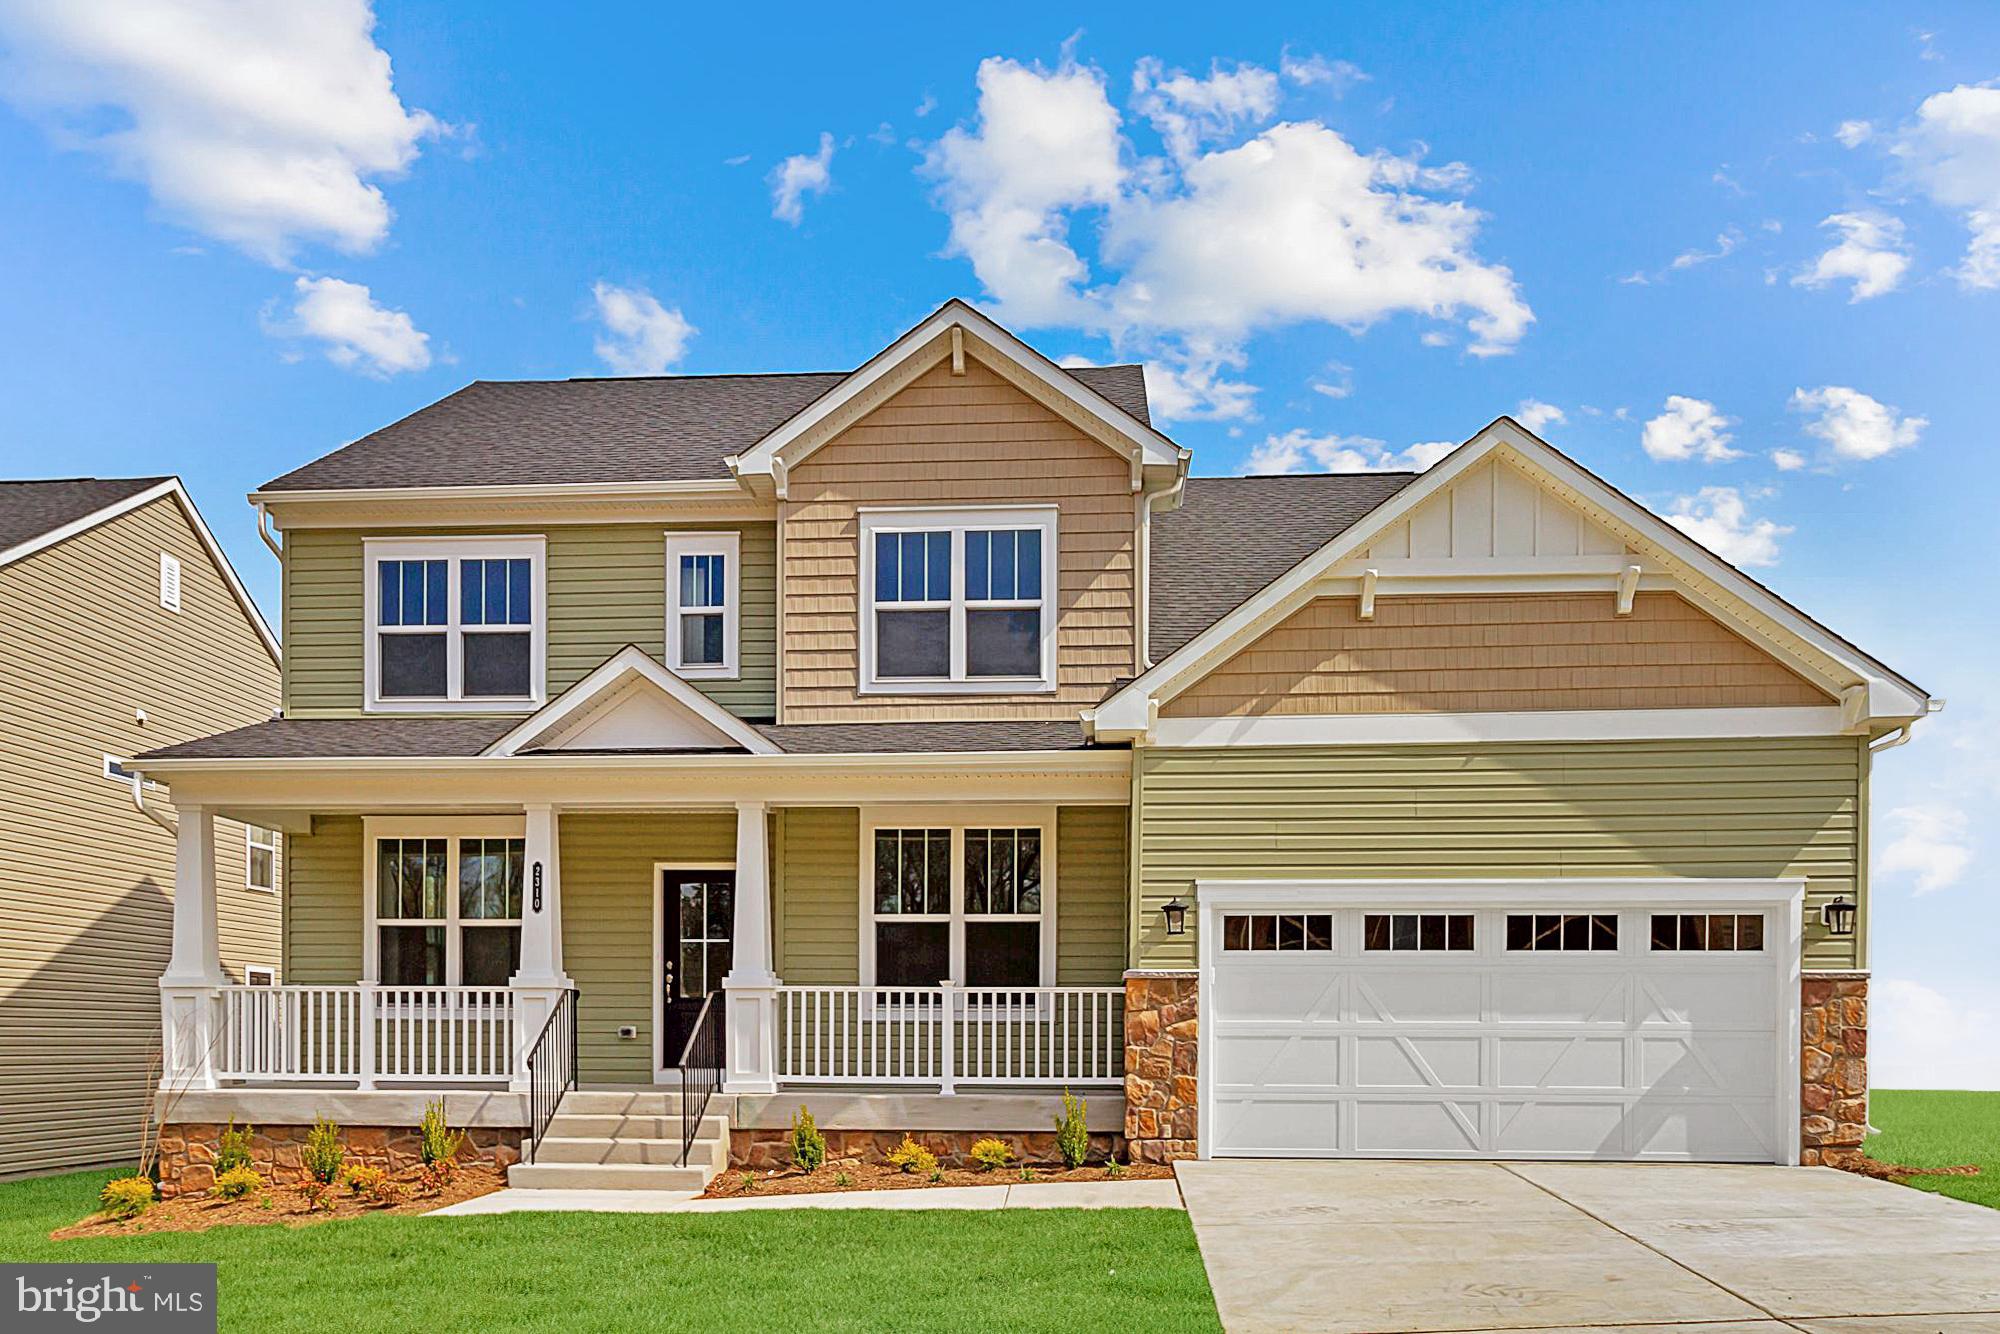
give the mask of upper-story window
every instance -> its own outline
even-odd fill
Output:
[[[543,695],[545,640],[543,539],[537,537],[384,540],[365,542],[368,642],[365,672],[368,707],[384,710],[515,710],[537,706]]]
[[[862,511],[862,691],[877,693],[1018,693],[1055,690],[1056,512],[1052,506],[1019,508]]]
[[[666,535],[667,619],[666,631],[667,665],[685,678],[733,678],[737,677],[740,582],[740,541],[736,532],[671,532]]]

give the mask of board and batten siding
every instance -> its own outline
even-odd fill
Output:
[[[1718,877],[1807,878],[1805,966],[1849,969],[1866,957],[1863,840],[1866,756],[1863,738],[1830,738],[1506,744],[1458,747],[1388,746],[1139,750],[1135,756],[1139,892],[1133,902],[1131,963],[1144,968],[1193,968],[1196,954],[1194,917],[1184,936],[1166,937],[1160,907],[1174,896],[1190,903],[1197,879],[1310,879]],[[1830,937],[1819,923],[1819,906],[1841,893],[1857,898],[1862,926],[1848,939]]]
[[[665,534],[669,531],[737,531],[740,536],[739,676],[733,680],[696,680],[691,683],[739,716],[766,720],[775,716],[776,626],[776,528],[773,523],[690,524],[559,525],[547,528],[547,686],[552,698],[629,643],[664,661],[666,601]],[[364,540],[375,537],[518,535],[527,529],[501,526],[480,529],[363,531],[301,529],[286,533],[283,618],[286,641],[285,709],[291,717],[353,716],[364,711]]]
[[[1072,719],[1118,679],[1133,674],[1136,658],[1134,559],[1136,510],[1129,462],[973,358],[966,357],[964,375],[952,376],[947,362],[934,367],[790,470],[782,526],[785,642],[781,723],[893,720]],[[999,506],[1032,503],[1058,506],[1057,691],[1027,696],[860,696],[860,599],[859,506]]]
[[[278,668],[176,500],[166,496],[0,569],[0,921],[0,1174],[136,1159],[147,1084],[161,1040],[160,976],[170,958],[175,837],[134,808],[128,784],[104,778],[101,762],[268,718],[277,700]],[[247,888],[245,827],[219,818],[215,823],[220,954],[226,971],[240,981],[246,964],[277,965],[279,896]],[[181,611],[159,604],[159,557],[163,551],[182,563]],[[171,819],[165,791],[153,789],[150,803]]]
[[[1372,620],[1361,620],[1355,597],[1320,598],[1306,605],[1162,707],[1162,716],[1180,718],[1603,709],[1824,706],[1835,700],[1674,592],[1638,592],[1629,615],[1618,616],[1609,590],[1590,593],[1395,596],[1377,599]]]

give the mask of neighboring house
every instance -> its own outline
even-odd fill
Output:
[[[137,1159],[150,1084],[160,1073],[159,980],[172,946],[176,843],[164,787],[141,785],[126,764],[141,751],[270,718],[279,696],[278,646],[176,478],[0,481],[0,895],[0,1175]],[[219,905],[213,924],[220,966],[233,984],[278,980],[281,854],[269,832],[229,821],[218,826],[210,875],[199,897]]]
[[[288,830],[284,989],[232,987],[191,924],[167,988],[173,1079],[192,1087],[181,1122],[297,1126],[332,1108],[351,1126],[404,1128],[439,1089],[501,1159],[546,1135],[516,1184],[675,1184],[722,1161],[766,1162],[800,1102],[838,1135],[927,1131],[947,1150],[978,1132],[1045,1133],[1060,1088],[1090,1093],[1094,1126],[1141,1158],[1204,1154],[1812,1160],[1858,1142],[1865,1116],[1866,810],[1869,760],[1933,707],[1925,693],[1503,417],[1426,473],[1191,480],[1188,454],[1150,426],[1139,367],[1061,369],[963,303],[951,302],[853,373],[478,383],[259,489],[251,499],[284,533],[285,716],[143,757],[179,810],[184,867],[202,868],[215,816]],[[573,1030],[579,1091],[547,1121]],[[715,1042],[723,1093],[694,1121]]]

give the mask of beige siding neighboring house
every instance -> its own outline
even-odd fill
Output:
[[[168,959],[175,871],[175,836],[135,807],[131,783],[106,771],[148,748],[268,718],[277,700],[278,670],[274,645],[202,532],[184,494],[171,479],[0,484],[0,530],[24,511],[35,515],[0,538],[0,734],[0,916],[8,925],[0,941],[0,1174],[135,1159],[149,1072],[157,1079],[161,973]],[[244,824],[219,820],[216,856],[220,956],[232,979],[278,966],[280,851],[257,857],[270,888],[249,888],[249,842]],[[147,786],[148,807],[171,822],[164,787]]]

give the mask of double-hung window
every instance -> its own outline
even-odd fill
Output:
[[[1055,689],[1056,511],[1051,506],[953,510],[864,509],[861,514],[863,691],[878,693],[1020,693]]]
[[[516,710],[537,705],[543,696],[545,636],[543,539],[537,538],[454,538],[366,541],[366,618],[370,633],[364,674],[370,709]]]
[[[738,644],[740,577],[740,540],[737,532],[671,532],[666,535],[667,622],[666,631],[667,665],[684,678],[735,678],[738,674]]]
[[[1048,849],[1053,825],[1045,812],[1033,809],[966,824],[902,819],[889,812],[873,814],[864,836],[866,902],[863,972],[865,982],[881,987],[929,987],[947,981],[974,988],[1027,988],[1052,984],[1054,960],[1053,891]]]
[[[372,858],[368,866],[369,937],[364,946],[366,976],[385,986],[505,986],[519,967],[525,839],[493,822],[453,828],[448,820],[429,830],[417,820],[370,828]]]
[[[245,827],[246,841],[246,887],[273,892],[277,889],[277,865],[279,850],[279,835],[277,831],[248,823]]]

